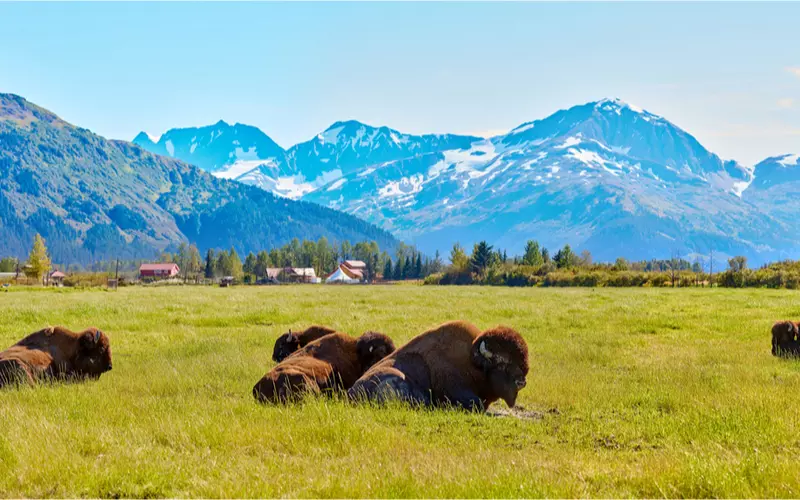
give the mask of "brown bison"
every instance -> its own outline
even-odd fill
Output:
[[[356,339],[341,333],[330,334],[310,343],[281,362],[263,377],[253,388],[253,397],[262,402],[286,402],[296,399],[309,392],[316,394],[348,389],[371,366],[395,350],[393,342],[388,336],[375,332],[368,332]]]
[[[800,356],[800,342],[798,338],[799,331],[797,323],[789,321],[779,321],[774,324],[772,328],[772,355],[784,357],[795,357]]]
[[[382,402],[393,398],[419,405],[432,406],[453,406],[471,410],[484,410],[497,400],[502,398],[511,408],[515,405],[518,393],[525,386],[528,369],[528,350],[524,339],[513,329],[501,326],[482,332],[470,323],[458,321],[443,324],[416,337],[407,344],[379,362],[365,373],[348,392],[350,399]]]
[[[287,333],[282,334],[276,341],[274,346],[272,358],[274,362],[280,362],[293,353],[308,344],[326,335],[337,332],[333,329],[325,326],[313,325],[302,331],[298,332],[292,332],[290,328]]]
[[[62,327],[50,327],[29,335],[14,345],[0,353],[0,387],[10,383],[26,382],[32,384],[41,379],[70,379],[99,378],[101,374],[112,369],[111,351],[108,337],[98,329],[93,328],[77,333]]]

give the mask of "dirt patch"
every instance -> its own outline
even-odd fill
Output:
[[[532,410],[528,410],[520,406],[516,406],[512,408],[490,408],[486,413],[491,416],[498,417],[511,417],[523,420],[540,420],[544,418],[545,413]]]

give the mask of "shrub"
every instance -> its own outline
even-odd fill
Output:
[[[439,285],[443,276],[443,273],[435,273],[425,277],[423,281],[423,285]]]
[[[444,273],[440,280],[440,285],[469,285],[474,283],[473,277],[471,273],[467,271],[452,270]]]

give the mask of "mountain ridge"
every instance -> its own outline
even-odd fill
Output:
[[[0,254],[24,257],[35,232],[43,234],[56,261],[84,263],[111,258],[151,258],[159,251],[185,241],[196,243],[201,249],[234,247],[242,253],[264,249],[286,243],[293,238],[317,238],[324,236],[331,240],[376,240],[382,247],[391,248],[398,242],[387,232],[357,218],[306,202],[287,200],[250,186],[217,178],[187,163],[151,153],[133,143],[106,139],[62,120],[56,115],[14,94],[0,94],[0,170],[4,174],[0,182],[0,227],[6,237],[0,240]]]
[[[784,234],[796,227],[793,218],[773,208],[769,194],[754,195],[760,175],[764,180],[767,164],[751,167],[718,157],[687,132],[665,118],[618,99],[602,99],[558,111],[546,117],[520,124],[507,133],[488,138],[450,134],[408,135],[387,127],[374,127],[352,120],[336,122],[318,135],[286,150],[295,190],[275,190],[269,168],[238,178],[269,190],[344,211],[368,220],[427,250],[446,251],[454,240],[469,244],[481,238],[518,253],[527,238],[537,239],[551,246],[571,245],[588,249],[599,258],[656,258],[679,250],[683,255],[743,253],[755,262],[792,255],[793,244]]]

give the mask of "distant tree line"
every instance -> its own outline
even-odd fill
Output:
[[[535,286],[551,286],[558,287],[581,286],[595,287],[599,286],[622,287],[646,286],[657,287],[743,287],[800,288],[800,261],[787,261],[765,265],[759,270],[748,269],[746,257],[736,256],[728,259],[728,269],[713,274],[713,260],[698,256],[692,262],[675,254],[671,258],[633,261],[618,257],[613,263],[595,263],[589,251],[576,252],[567,244],[553,254],[533,239],[526,243],[522,256],[507,257],[507,251],[496,249],[484,241],[475,244],[469,255],[459,243],[454,244],[449,256],[449,264],[437,273],[433,273],[425,279],[425,284],[458,285]]]
[[[332,273],[343,260],[360,260],[366,264],[365,279],[370,282],[380,279],[388,281],[423,280],[426,284],[459,285],[536,286],[600,286],[623,287],[639,286],[704,287],[716,286],[735,288],[751,287],[800,289],[800,261],[789,260],[767,264],[758,269],[749,269],[746,256],[735,256],[728,259],[728,268],[713,274],[711,258],[706,272],[703,258],[697,257],[693,262],[674,255],[669,259],[633,261],[618,257],[613,263],[594,263],[590,252],[584,250],[578,254],[567,244],[553,254],[534,240],[527,241],[522,255],[509,257],[505,250],[495,249],[485,241],[477,242],[469,255],[459,243],[454,243],[449,256],[449,265],[444,264],[437,250],[433,258],[424,255],[414,247],[400,243],[393,256],[381,250],[375,241],[351,244],[348,240],[336,245],[323,237],[316,241],[295,239],[283,246],[248,254],[243,261],[235,249],[223,250],[209,249],[203,258],[195,245],[180,244],[175,253],[165,252],[161,254],[159,262],[179,264],[180,278],[187,282],[198,282],[228,276],[245,283],[254,283],[266,277],[268,268],[313,268],[317,276],[323,277]],[[101,261],[86,267],[52,264],[43,238],[36,233],[26,262],[9,256],[0,259],[0,273],[14,273],[30,282],[46,284],[53,269],[90,276],[82,280],[93,283],[98,281],[95,275],[108,277],[118,273],[136,273],[142,260]],[[65,282],[80,283],[81,278]]]

